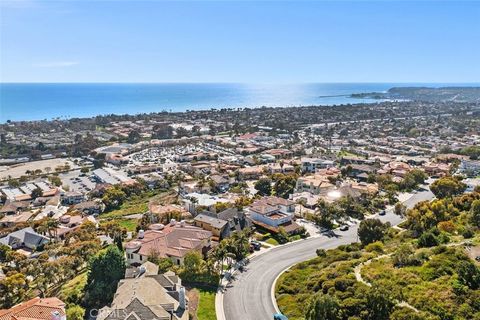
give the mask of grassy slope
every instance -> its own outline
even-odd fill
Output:
[[[197,312],[197,316],[198,320],[212,320],[216,319],[215,306],[215,295],[216,291],[214,289],[198,288],[197,289],[199,292],[199,304]]]

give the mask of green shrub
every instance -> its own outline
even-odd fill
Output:
[[[436,236],[431,232],[425,232],[419,237],[418,242],[418,246],[421,247],[432,247],[437,246],[440,242]]]
[[[382,242],[378,241],[371,243],[366,246],[365,249],[368,252],[372,252],[383,253],[384,251],[384,246]]]

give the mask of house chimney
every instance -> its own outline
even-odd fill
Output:
[[[184,310],[186,310],[186,298],[185,289],[182,285],[179,290],[179,307]]]
[[[139,230],[138,237],[139,239],[143,239],[144,237],[145,231],[143,230]]]

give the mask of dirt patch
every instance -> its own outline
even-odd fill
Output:
[[[199,299],[199,292],[196,288],[192,288],[186,287],[186,293],[188,300],[188,306],[190,317],[191,320],[197,320],[197,316],[196,314],[198,309]]]
[[[480,246],[476,246],[474,247],[470,247],[467,251],[467,252],[471,259],[473,259],[478,264],[480,264],[480,261],[476,261],[475,258],[478,256],[480,256]]]

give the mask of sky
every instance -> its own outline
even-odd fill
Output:
[[[291,83],[318,82],[436,82],[455,83],[480,82],[480,1],[352,1],[260,1],[174,1],[22,0],[0,0],[0,82],[190,82]]]

